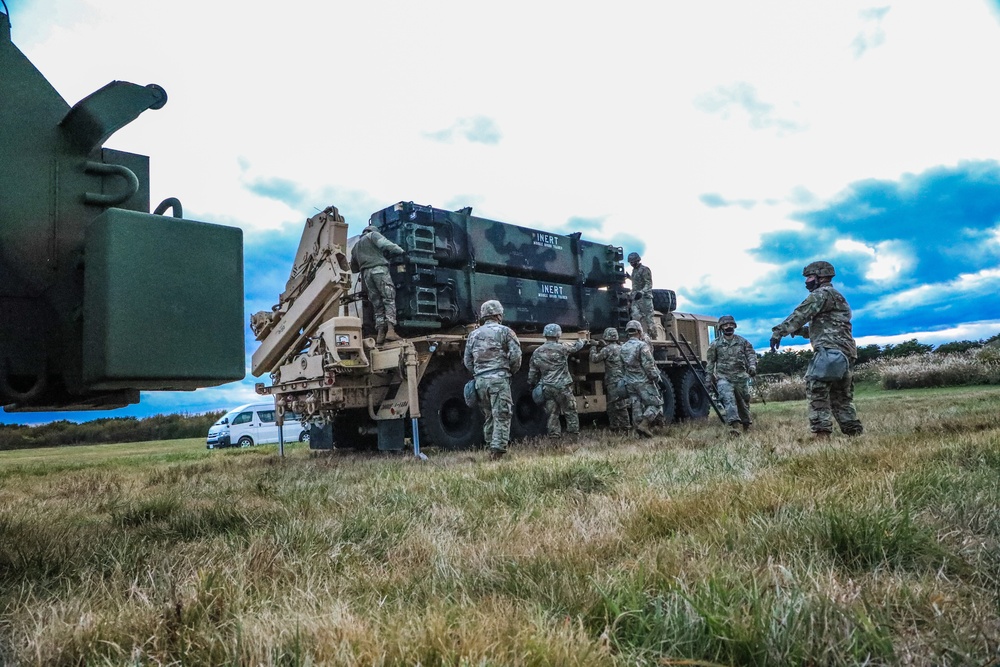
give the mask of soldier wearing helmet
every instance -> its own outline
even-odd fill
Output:
[[[749,380],[756,376],[757,359],[755,350],[749,341],[735,333],[737,326],[734,316],[724,315],[719,320],[718,327],[722,335],[716,338],[708,349],[706,372],[709,384],[714,385],[725,410],[726,421],[730,428],[730,433],[737,436],[742,432],[737,428],[742,424],[742,431],[748,431],[752,422],[749,407],[750,403]]]
[[[579,421],[576,403],[572,388],[572,379],[568,367],[568,357],[582,349],[587,343],[586,338],[580,338],[569,344],[559,343],[562,332],[559,324],[551,323],[544,327],[543,334],[547,341],[532,353],[528,375],[528,384],[532,387],[539,386],[544,397],[544,403],[547,416],[547,430],[549,437],[561,437],[560,414],[565,417],[567,434],[576,436],[579,432]]]
[[[506,453],[509,440],[513,405],[510,388],[510,378],[521,366],[522,354],[519,340],[513,330],[502,324],[503,306],[498,300],[488,300],[482,304],[480,311],[481,325],[469,334],[463,358],[466,368],[473,374],[478,401],[485,417],[484,436],[489,446],[491,458],[498,459]]]
[[[604,383],[607,396],[607,410],[610,428],[617,431],[631,429],[631,423],[628,407],[629,403],[628,394],[624,384],[624,371],[621,357],[618,330],[612,326],[604,331],[603,340],[599,342],[597,347],[591,347],[590,354],[590,363],[603,362],[605,370]]]
[[[651,271],[647,266],[641,264],[641,258],[639,254],[631,251],[627,259],[633,270],[631,274],[625,273],[631,280],[631,289],[630,293],[631,307],[631,317],[641,323],[646,334],[651,337],[656,333],[653,320],[653,304],[652,293],[653,287]]]
[[[644,437],[652,437],[651,426],[656,422],[663,422],[663,399],[659,389],[660,377],[649,344],[643,340],[642,324],[636,320],[630,320],[625,327],[630,338],[621,346],[620,355],[622,360],[624,376],[624,384],[631,404],[633,421],[637,432]]]
[[[816,261],[807,265],[802,272],[809,293],[799,306],[780,324],[772,328],[771,350],[776,352],[784,335],[799,335],[810,340],[815,353],[806,374],[810,429],[816,437],[826,438],[832,433],[834,419],[844,434],[850,436],[859,435],[864,431],[853,402],[853,367],[857,357],[857,350],[852,330],[850,307],[842,294],[831,285],[836,270],[828,261]]]
[[[376,344],[381,346],[384,342],[400,340],[394,328],[396,321],[395,287],[389,272],[389,263],[385,255],[401,256],[406,253],[403,249],[382,235],[374,224],[369,224],[363,231],[351,250],[351,264],[360,270],[360,278],[373,308],[376,328]]]

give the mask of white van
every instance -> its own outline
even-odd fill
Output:
[[[230,411],[209,428],[206,448],[211,449],[233,446],[246,447],[262,444],[277,443],[279,439],[278,427],[275,420],[275,407],[273,402],[242,405]],[[304,441],[308,439],[308,432],[293,414],[286,414],[283,426],[283,437],[285,442],[296,441]]]

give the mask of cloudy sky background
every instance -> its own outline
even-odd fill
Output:
[[[741,333],[763,349],[770,331],[805,295],[800,268],[813,259],[829,259],[838,269],[837,283],[855,310],[855,333],[861,344],[918,339],[925,344],[986,337],[1000,332],[1000,97],[993,82],[1000,57],[1000,2],[992,0],[877,2],[520,2],[256,2],[109,0],[10,0],[14,42],[71,105],[113,79],[163,85],[170,101],[116,133],[105,145],[150,156],[152,201],[180,197],[186,218],[239,226],[245,230],[246,315],[273,305],[287,278],[305,218],[328,205],[337,205],[356,234],[372,212],[402,200],[452,209],[471,205],[477,215],[544,230],[571,232],[641,252],[658,286],[677,290],[680,310],[737,317]],[[16,423],[228,408],[254,398],[250,374],[244,382],[195,392],[143,393],[142,404],[110,413],[0,414],[0,422]],[[256,343],[247,328],[247,363]]]

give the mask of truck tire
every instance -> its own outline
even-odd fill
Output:
[[[665,289],[652,289],[652,295],[653,309],[665,314],[672,312],[676,309],[676,294],[673,290]]]
[[[436,374],[423,383],[420,390],[421,432],[423,439],[422,445],[433,445],[447,449],[455,449],[471,447],[482,443],[484,418],[479,407],[470,408],[466,403],[464,397],[464,386],[469,380],[469,373],[464,367],[456,366]]]
[[[701,386],[695,373],[691,368],[684,368],[674,378],[674,387],[676,391],[678,419],[701,419],[707,417],[710,409],[709,397]]]
[[[676,402],[674,390],[669,378],[666,374],[661,372],[660,375],[661,380],[660,385],[661,394],[663,399],[663,414],[665,423],[670,424],[675,421],[676,415]]]
[[[535,403],[532,397],[532,393],[527,381],[527,364],[524,364],[517,374],[511,378],[511,392],[513,407],[513,412],[510,431],[511,440],[517,440],[541,435],[545,433],[547,428],[547,419],[544,407]]]

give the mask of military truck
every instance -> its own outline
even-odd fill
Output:
[[[351,244],[344,219],[332,205],[307,221],[287,286],[273,309],[252,315],[251,326],[261,344],[252,357],[252,375],[270,374],[271,384],[257,383],[257,393],[274,397],[279,417],[291,411],[310,423],[310,447],[402,449],[407,438],[448,449],[481,444],[483,416],[464,402],[463,387],[471,377],[462,362],[466,337],[477,326],[480,303],[498,298],[505,307],[504,322],[518,333],[526,362],[512,380],[513,416],[510,433],[514,440],[544,433],[545,411],[533,401],[526,381],[530,353],[545,341],[540,332],[549,321],[561,324],[564,340],[590,338],[596,342],[609,326],[622,331],[630,317],[622,248],[583,240],[580,234],[561,235],[472,216],[471,208],[451,211],[401,201],[370,216],[381,232],[407,252],[389,266],[397,291],[398,341],[375,345],[373,315],[357,276],[351,273],[347,255]],[[711,406],[698,377],[716,319],[675,311],[676,297],[671,290],[655,290],[656,326],[651,343],[659,370],[667,420],[704,418]],[[591,364],[586,348],[569,360],[581,422],[603,420],[606,409],[603,363]]]

